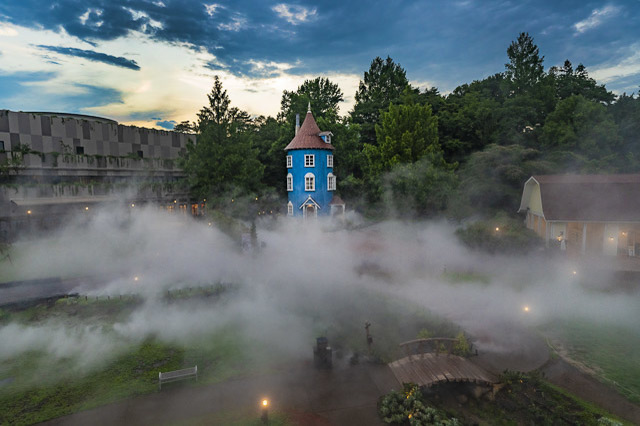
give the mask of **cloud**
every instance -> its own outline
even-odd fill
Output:
[[[589,74],[599,82],[610,83],[627,78],[631,76],[640,76],[640,43],[636,43],[625,49],[621,59],[615,62],[611,61],[591,68]],[[637,87],[637,81],[634,87]]]
[[[174,120],[168,120],[170,121],[165,120],[163,121],[157,121],[156,124],[158,126],[168,130],[172,130],[176,124],[176,121]]]
[[[14,28],[13,27],[6,24],[0,23],[0,36],[3,36],[14,37],[18,36],[18,31]]]
[[[99,52],[69,47],[39,45],[36,47],[65,55],[79,57],[94,61],[138,71],[140,68],[135,60],[127,59],[123,57],[118,57]]]
[[[239,15],[231,17],[230,21],[226,23],[222,23],[218,24],[217,28],[224,31],[230,31],[237,32],[247,27],[247,19],[242,16]]]
[[[614,16],[619,12],[620,8],[612,5],[607,5],[599,9],[594,9],[589,17],[585,19],[574,24],[573,26],[578,34],[581,34],[587,31],[597,27],[601,25],[605,21],[610,18]]]
[[[209,16],[213,16],[219,8],[223,7],[222,6],[214,3],[215,4],[206,4],[204,5],[206,12]]]
[[[317,8],[310,9],[302,6],[296,5],[289,5],[282,3],[271,8],[277,15],[293,25],[297,25],[308,21],[316,17],[317,13]]]

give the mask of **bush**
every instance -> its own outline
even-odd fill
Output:
[[[485,251],[492,254],[497,253],[509,253],[520,254],[528,252],[535,249],[542,248],[542,240],[531,230],[526,228],[520,220],[501,216],[499,216],[489,221],[478,221],[456,231],[456,235],[464,245],[472,249]]]
[[[456,426],[460,424],[456,418],[449,419],[435,408],[425,405],[422,399],[422,395],[418,386],[414,384],[405,384],[403,393],[393,391],[383,397],[379,405],[379,412],[384,422],[390,424],[417,426],[427,425],[446,426]]]

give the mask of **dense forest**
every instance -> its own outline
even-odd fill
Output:
[[[472,215],[490,217],[501,211],[514,214],[519,203],[523,183],[531,174],[568,173],[630,173],[640,171],[640,96],[624,94],[617,96],[591,78],[582,64],[575,66],[567,59],[562,67],[543,68],[544,59],[530,34],[523,33],[507,47],[505,69],[484,79],[461,85],[445,96],[435,87],[422,91],[409,83],[404,69],[390,58],[374,58],[359,84],[353,110],[342,116],[337,106],[345,97],[338,85],[323,77],[306,81],[294,91],[284,91],[277,117],[253,117],[233,106],[217,76],[206,104],[198,114],[197,121],[180,123],[174,130],[196,132],[198,143],[190,145],[181,161],[194,196],[211,199],[210,206],[223,206],[234,198],[260,199],[263,209],[278,210],[284,205],[286,172],[284,148],[294,136],[296,113],[304,117],[309,101],[319,127],[332,132],[336,160],[334,171],[338,178],[338,193],[350,207],[368,215],[379,214],[418,217],[443,216],[460,219]]]

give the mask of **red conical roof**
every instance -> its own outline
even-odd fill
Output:
[[[317,149],[334,150],[334,147],[329,143],[324,142],[322,138],[319,136],[320,130],[311,112],[308,111],[302,125],[298,131],[297,135],[293,138],[291,142],[286,146],[285,151],[299,149]]]

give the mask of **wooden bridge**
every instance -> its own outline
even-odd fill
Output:
[[[468,382],[485,385],[497,383],[497,378],[492,374],[486,371],[467,358],[452,354],[453,347],[456,339],[444,338],[415,339],[401,344],[405,356],[388,364],[394,375],[400,383],[414,383],[422,387],[430,387],[437,384],[451,382]]]

